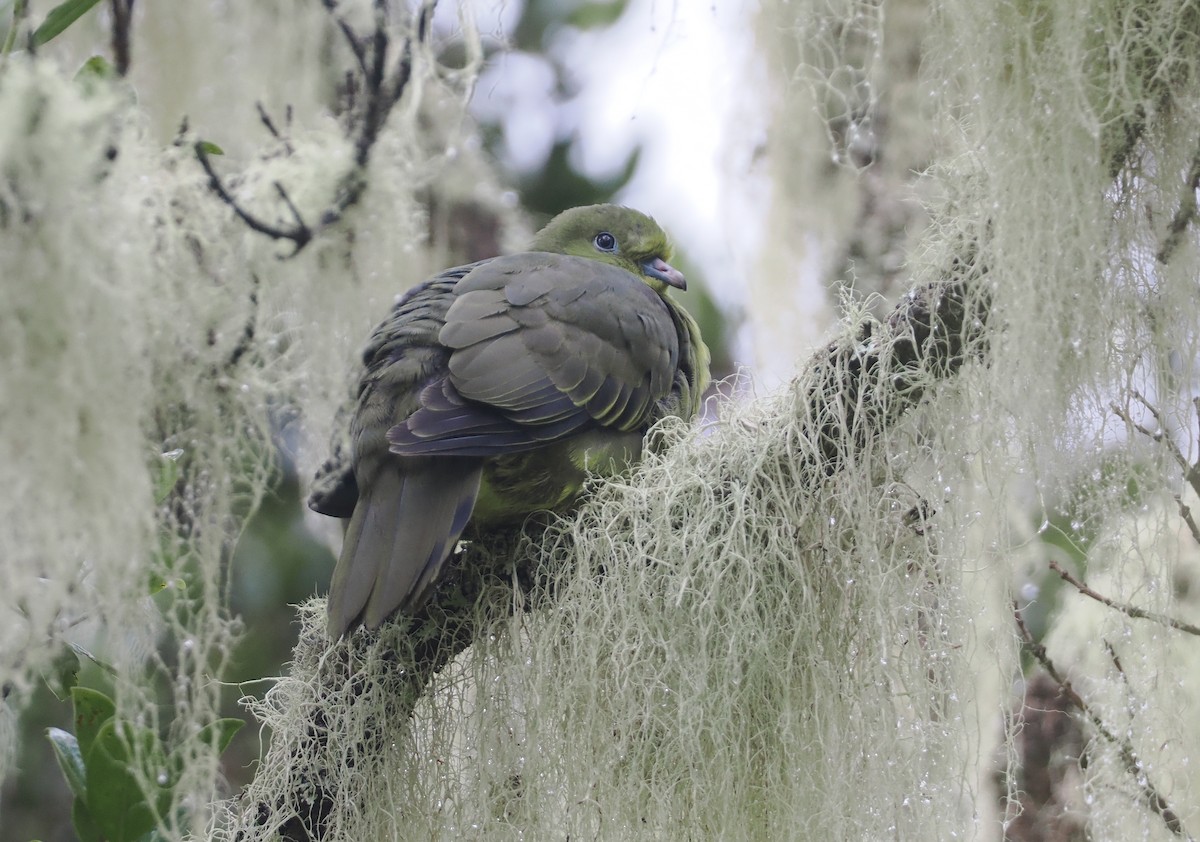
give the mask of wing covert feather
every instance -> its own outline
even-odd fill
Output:
[[[677,328],[665,301],[637,277],[620,268],[590,259],[546,253],[524,253],[480,263],[459,282],[437,339],[451,352],[440,396],[423,393],[420,408],[389,433],[392,452],[404,454],[478,454],[493,444],[497,449],[532,448],[573,433],[590,425],[626,431],[647,425],[654,406],[671,388],[679,356]]]

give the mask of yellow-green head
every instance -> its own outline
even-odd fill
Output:
[[[666,234],[652,218],[636,210],[616,205],[605,204],[573,208],[558,215],[537,234],[532,245],[533,250],[573,255],[598,260],[621,268],[641,278],[661,295],[668,288],[687,289],[683,274],[669,264],[672,250]]]

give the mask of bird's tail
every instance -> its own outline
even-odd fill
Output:
[[[464,458],[441,458],[434,460],[393,460],[383,467],[358,500],[345,535],[342,551],[335,570],[327,605],[329,634],[335,641],[359,621],[375,629],[395,610],[418,608],[437,579],[443,565],[470,518],[479,490],[482,471],[481,460]]]

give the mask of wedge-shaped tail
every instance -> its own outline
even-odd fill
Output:
[[[329,633],[335,639],[339,638],[357,621],[376,629],[393,611],[419,609],[468,522],[478,494],[482,470],[482,460],[466,458],[394,459],[383,465],[359,499],[349,523],[340,560],[330,590],[328,602]]]

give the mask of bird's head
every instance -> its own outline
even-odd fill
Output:
[[[669,264],[672,249],[666,234],[652,218],[636,210],[616,205],[605,204],[573,208],[558,215],[537,234],[532,245],[533,250],[566,254],[594,259],[622,268],[639,277],[661,295],[670,287],[682,290],[687,289],[684,275]]]

